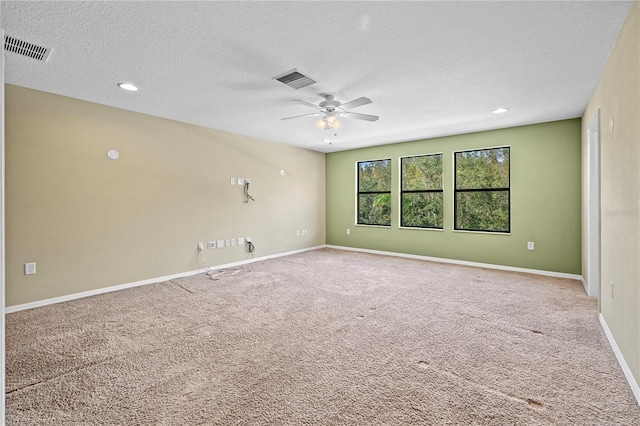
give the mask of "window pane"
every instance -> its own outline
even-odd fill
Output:
[[[510,152],[508,147],[460,152],[455,154],[456,170],[456,189],[480,189],[503,188],[509,188],[509,174]]]
[[[478,192],[456,192],[456,218],[455,229],[464,230],[491,231],[509,232],[509,191],[482,191]]]
[[[436,228],[443,228],[443,192],[435,193],[406,193],[402,194],[402,226],[409,227]]]
[[[391,187],[391,162],[388,158],[387,160],[367,161],[358,163],[359,184],[358,188],[359,192],[375,192],[390,191]]]
[[[442,154],[429,155],[410,157],[401,158],[402,176],[402,190],[437,190],[442,189]]]
[[[385,194],[360,194],[358,200],[358,224],[379,225],[390,225],[391,223],[390,215],[391,211],[391,196],[390,192]]]

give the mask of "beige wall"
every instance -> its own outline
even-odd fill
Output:
[[[637,382],[640,381],[640,152],[640,5],[636,1],[621,32],[583,117],[582,133],[583,137],[582,151],[583,165],[586,165],[587,137],[587,126],[600,108],[601,183],[601,312]],[[586,172],[583,166],[583,241],[586,241]],[[587,253],[583,248],[583,274],[587,275]],[[611,292],[610,283],[614,284],[613,297]],[[610,125],[612,119],[614,126],[611,132]]]
[[[198,258],[197,243],[246,236],[252,236],[258,257],[320,245],[325,243],[325,158],[324,154],[204,128],[23,88],[6,85],[6,231],[7,245],[6,272],[6,305],[10,306],[195,270],[204,266]],[[249,255],[243,246],[203,251],[205,261],[212,266],[249,259]],[[229,184],[232,176],[252,179],[250,191],[256,201],[245,205],[241,186]],[[24,276],[24,262],[37,262],[37,275]],[[111,147],[121,152],[118,160],[109,160],[105,154]],[[308,235],[296,237],[296,230],[308,229]]]

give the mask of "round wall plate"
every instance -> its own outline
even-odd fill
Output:
[[[119,158],[119,152],[115,149],[111,149],[107,151],[107,157],[110,159],[114,160]]]

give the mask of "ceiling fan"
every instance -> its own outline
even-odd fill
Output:
[[[291,101],[317,109],[318,111],[314,113],[282,118],[282,120],[286,120],[304,117],[319,116],[323,117],[315,124],[320,128],[324,130],[337,130],[342,127],[338,117],[347,118],[353,118],[368,121],[374,121],[378,120],[379,116],[351,112],[347,110],[372,103],[370,99],[365,97],[361,97],[345,103],[335,100],[334,95],[326,94],[320,94],[325,99],[317,105],[303,100],[295,99]]]

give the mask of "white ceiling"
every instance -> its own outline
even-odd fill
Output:
[[[633,2],[498,1],[494,2],[335,2],[329,1],[245,2],[1,2],[2,24],[5,34],[54,49],[47,63],[6,52],[6,79],[8,83],[221,130],[325,152],[571,118],[581,116]],[[337,136],[314,126],[317,116],[284,121],[280,118],[314,112],[313,108],[292,102],[294,98],[316,103],[322,100],[318,93],[331,93],[344,102],[366,95],[374,101],[353,111],[381,116],[377,123],[345,118]],[[297,91],[271,79],[296,67],[319,82]],[[141,89],[134,93],[120,90],[117,82],[133,82]],[[507,114],[492,114],[492,110],[502,106],[511,108]],[[332,145],[322,141],[330,137]]]

